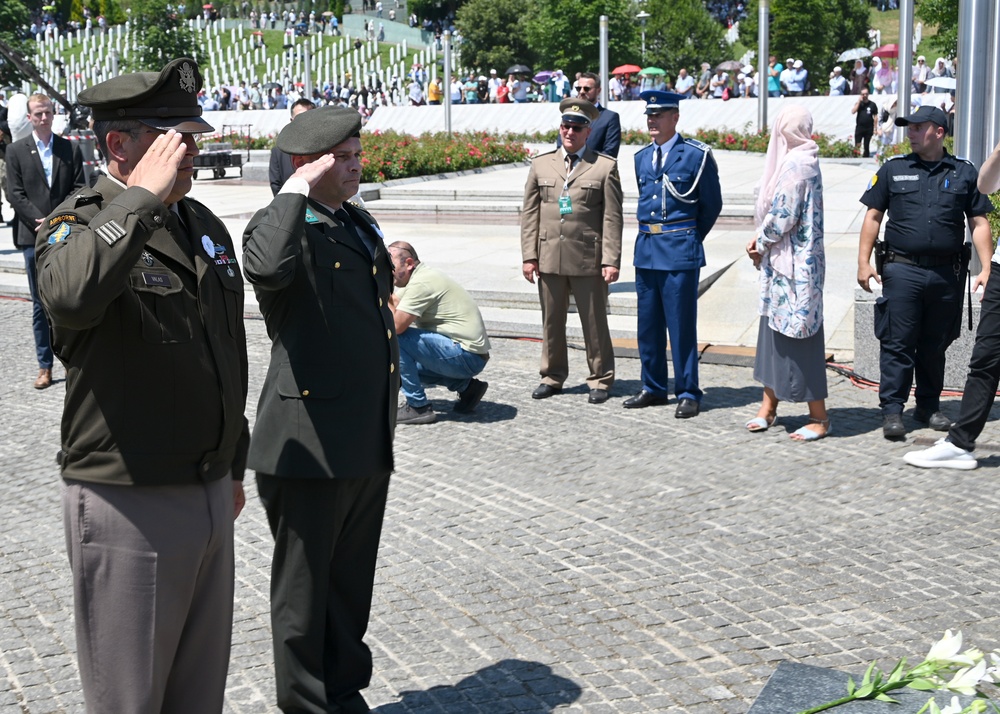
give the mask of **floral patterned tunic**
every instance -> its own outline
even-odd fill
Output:
[[[797,160],[792,152],[786,159],[776,186],[771,209],[758,229],[757,249],[761,256],[759,313],[768,318],[769,327],[779,333],[793,338],[802,339],[816,334],[823,325],[823,291],[825,276],[825,255],[823,241],[823,215],[822,176],[817,166],[814,170]]]

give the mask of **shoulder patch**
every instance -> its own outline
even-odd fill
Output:
[[[70,235],[71,231],[70,225],[64,222],[48,237],[48,245],[53,245],[57,243],[62,242]]]
[[[62,214],[51,217],[48,222],[48,227],[52,228],[61,223],[77,223],[79,218],[74,214]]]
[[[871,190],[876,184],[878,180],[878,175],[876,174],[874,175],[873,175],[868,184],[866,190]]]

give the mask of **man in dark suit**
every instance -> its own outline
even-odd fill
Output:
[[[269,181],[273,195],[277,195],[284,183],[294,172],[290,156],[279,150],[276,146],[272,148],[269,163]],[[301,113],[312,109],[316,106],[312,101],[306,98],[301,98],[294,103],[290,110],[290,117],[292,121]]]
[[[53,106],[51,99],[43,94],[33,94],[28,99],[28,111],[33,133],[7,147],[5,156],[7,165],[7,195],[17,218],[14,236],[15,246],[22,251],[33,304],[33,327],[39,372],[33,387],[44,390],[52,384],[53,351],[50,342],[50,327],[39,298],[36,281],[35,248],[36,235],[46,216],[73,191],[85,185],[82,157],[78,148],[52,132]]]
[[[621,125],[619,115],[599,104],[600,92],[600,83],[597,75],[590,72],[583,72],[573,86],[577,96],[586,100],[597,107],[599,113],[597,118],[590,124],[590,132],[586,145],[588,149],[617,158],[621,139]],[[556,141],[558,147],[562,146],[561,138]]]
[[[304,113],[280,132],[276,147],[291,155],[296,171],[269,205],[253,217],[244,234],[244,269],[253,286],[273,344],[270,364],[260,398],[248,463],[256,470],[258,489],[275,541],[271,575],[271,606],[278,707],[287,713],[369,712],[360,691],[369,685],[373,657],[362,639],[368,624],[378,546],[393,460],[392,444],[399,387],[399,349],[390,302],[394,273],[378,225],[369,214],[346,201],[358,191],[361,174],[361,115],[347,108],[326,107]]]

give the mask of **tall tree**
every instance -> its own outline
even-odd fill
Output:
[[[132,35],[136,38],[136,48],[129,56],[129,66],[131,70],[157,71],[172,59],[187,56],[203,63],[204,58],[196,38],[183,19],[167,9],[168,0],[134,0],[131,4]]]
[[[867,45],[868,14],[869,10],[865,0],[771,0],[770,53],[780,58],[791,57],[802,60],[814,87],[823,87],[825,78],[839,53],[847,49]],[[751,13],[740,25],[741,40],[745,45],[755,48],[757,43],[758,23],[757,13]],[[758,64],[766,63],[766,58],[758,58]]]
[[[725,59],[733,59],[731,49],[725,39],[725,31],[721,23],[710,15],[701,0],[675,0],[670,3],[649,3],[647,9],[651,16],[646,23],[646,64],[663,68],[673,79],[681,67],[685,68],[697,78],[701,62],[707,62],[714,66]]]
[[[523,26],[530,11],[528,0],[468,0],[458,11],[456,25],[462,36],[460,64],[484,75],[491,67],[501,73],[509,66],[515,63],[534,64],[535,57],[526,40]]]
[[[959,0],[922,0],[916,8],[916,15],[928,25],[936,26],[937,34],[926,38],[926,42],[947,57],[956,57],[958,53],[958,34]]]
[[[629,0],[535,0],[524,21],[526,43],[536,52],[538,69],[562,69],[571,75],[578,71],[597,71],[599,67],[599,17],[606,14],[609,19],[609,57],[612,65],[639,61],[638,42],[638,25]]]
[[[21,0],[1,0],[0,5],[0,40],[27,59],[31,52],[29,44],[25,39],[25,35],[30,25],[30,16],[29,12]],[[0,84],[4,85],[13,84],[19,84],[21,80],[26,79],[6,57],[0,54]]]

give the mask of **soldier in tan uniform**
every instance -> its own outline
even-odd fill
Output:
[[[195,96],[203,83],[196,62],[182,57],[160,71],[122,75],[80,92],[79,101],[94,110],[94,129],[109,172],[92,187],[76,191],[42,222],[36,245],[39,295],[52,323],[52,346],[67,372],[60,452],[65,530],[73,579],[77,650],[87,712],[217,714],[222,710],[230,650],[234,586],[233,522],[244,504],[242,481],[249,439],[245,410],[248,370],[243,317],[244,288],[231,239],[221,221],[205,206],[189,198],[197,148],[193,134],[214,130],[202,118]]]
[[[531,396],[540,400],[559,393],[568,375],[566,324],[570,293],[574,297],[582,325],[589,369],[589,403],[605,403],[614,380],[614,355],[607,318],[608,286],[619,278],[623,219],[621,186],[616,159],[586,148],[591,123],[598,115],[597,107],[581,98],[567,98],[559,104],[562,119],[559,131],[562,147],[534,158],[525,188],[521,223],[522,271],[528,282],[538,281],[543,324],[541,382]]]

